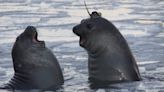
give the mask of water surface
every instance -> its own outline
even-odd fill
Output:
[[[87,86],[89,85],[87,81],[88,76],[87,65],[87,55],[86,51],[79,46],[78,42],[79,38],[72,33],[72,27],[79,23],[83,19],[89,17],[84,6],[83,0],[0,0],[0,64],[0,85],[10,80],[14,73],[12,65],[11,52],[12,47],[16,37],[21,33],[22,33],[27,26],[30,25],[36,26],[38,30],[40,40],[45,40],[47,45],[54,53],[57,57],[64,73],[65,83],[63,87],[65,92],[164,92],[164,0],[86,0],[90,11],[97,11],[102,13],[102,16],[106,18],[112,22],[120,31],[127,40],[136,59],[139,66],[139,68],[143,81],[139,82],[126,83],[114,85],[113,88],[105,89],[92,90]]]

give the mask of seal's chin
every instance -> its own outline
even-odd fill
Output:
[[[38,35],[36,31],[33,35],[32,40],[34,43],[44,43],[44,41],[39,41],[38,39]]]

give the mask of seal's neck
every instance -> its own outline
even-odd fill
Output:
[[[107,48],[109,47],[105,46],[96,46],[98,47],[94,46],[96,47],[90,47],[90,49],[87,49],[87,50],[89,57],[96,58],[98,58],[102,56],[102,55],[107,53]]]
[[[87,51],[89,56],[89,57],[96,58],[97,58],[105,52],[105,47],[101,48],[97,48],[97,49],[92,48],[92,49]],[[94,50],[93,51],[93,49],[94,49]]]
[[[109,42],[106,41],[107,37],[105,36],[103,36],[99,35],[101,36],[97,35],[99,36],[94,37],[96,36],[92,37],[94,36],[90,37],[90,39],[88,39],[88,43],[86,48],[85,48],[90,56],[93,57],[97,57],[103,53],[105,52],[107,51],[105,51],[108,45],[106,44]]]

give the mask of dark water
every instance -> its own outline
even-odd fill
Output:
[[[88,76],[87,69],[87,55],[86,51],[79,47],[78,42],[79,38],[72,33],[72,27],[80,22],[81,19],[89,17],[88,16],[83,3],[83,0],[0,0],[0,84],[6,83],[13,75],[14,71],[13,71],[11,55],[11,49],[16,37],[29,25],[32,25],[37,27],[39,34],[39,39],[45,40],[47,45],[54,53],[57,57],[64,73],[65,81],[64,89],[61,91],[70,92],[164,92],[164,0],[86,0],[90,11],[97,11],[101,12],[103,16],[115,24],[127,40],[138,63],[141,74],[143,81],[139,82],[125,83],[121,84],[113,85],[113,88],[105,89],[91,90],[88,86],[87,80]],[[0,92],[5,92],[5,90],[0,90]]]

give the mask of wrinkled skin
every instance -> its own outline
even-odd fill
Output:
[[[110,84],[121,82],[135,81],[139,81],[141,79],[137,64],[134,58],[126,41],[119,31],[118,30],[112,23],[105,19],[101,17],[100,13],[94,12],[93,12],[90,17],[90,18],[82,20],[81,23],[73,27],[73,31],[76,35],[80,37],[80,41],[79,42],[80,46],[86,49],[88,53],[88,60],[89,80],[90,84],[91,82],[91,87],[95,88],[96,87],[106,87]]]
[[[53,54],[49,49],[45,47],[45,45],[44,41],[41,41],[37,40],[37,32],[35,28],[36,27],[28,26],[23,33],[18,36],[12,50],[12,56],[14,69],[15,73],[13,77],[9,82],[8,84],[7,84],[3,87],[4,89],[23,90],[37,89],[46,90],[55,90],[59,87],[64,83],[62,72],[56,58]]]

